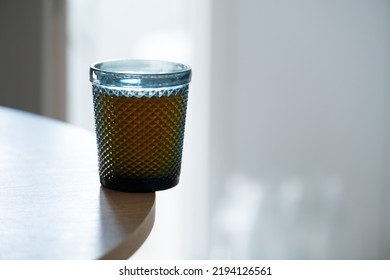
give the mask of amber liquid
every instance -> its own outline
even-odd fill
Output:
[[[158,97],[135,97],[117,96],[106,93],[104,88],[94,88],[94,104],[99,163],[100,180],[103,186],[118,190],[132,192],[145,192],[161,190],[175,186],[179,180],[182,154],[187,98],[187,90],[185,89],[175,95]]]

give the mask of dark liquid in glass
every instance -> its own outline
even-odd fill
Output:
[[[186,111],[188,88],[182,90],[173,95],[158,97],[134,97],[118,96],[106,93],[104,88],[95,87],[94,92],[94,102],[95,118],[99,163],[100,182],[105,187],[122,191],[135,192],[147,192],[161,190],[173,187],[179,182]]]

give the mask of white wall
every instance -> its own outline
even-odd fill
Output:
[[[389,115],[390,37],[390,2],[383,0],[282,1],[278,0],[193,0],[101,1],[69,1],[69,23],[68,112],[71,122],[93,130],[93,119],[88,72],[89,65],[96,60],[118,57],[144,57],[177,60],[190,63],[194,69],[188,112],[182,179],[179,187],[158,194],[156,223],[150,237],[134,258],[240,258],[244,259],[279,258],[336,258],[390,258],[389,190],[390,146]]]
[[[390,258],[390,229],[389,184],[389,133],[390,5],[390,1],[348,1],[293,1],[221,0],[213,2],[212,83],[211,110],[212,114],[211,133],[211,182],[214,189],[215,209],[211,226],[211,258]]]

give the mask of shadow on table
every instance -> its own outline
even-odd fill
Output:
[[[148,236],[152,229],[155,218],[155,193],[128,193],[115,191],[101,187],[100,194],[100,220],[101,246],[114,248],[99,259],[127,259],[141,246]]]

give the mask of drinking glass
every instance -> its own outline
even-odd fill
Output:
[[[103,187],[128,192],[149,192],[163,190],[173,187],[178,184],[180,175],[189,84],[191,80],[191,68],[184,64],[166,61],[148,60],[112,60],[108,61],[97,62],[90,67],[90,79],[92,86],[98,156],[98,162],[100,181]]]

